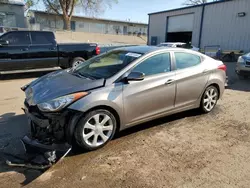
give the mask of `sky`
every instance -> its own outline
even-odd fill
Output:
[[[160,11],[169,10],[171,9],[183,7],[183,3],[187,0],[118,0],[118,3],[113,3],[111,8],[106,8],[105,12],[102,14],[96,15],[95,17],[111,19],[120,20],[124,20],[128,21],[129,20],[132,22],[137,22],[148,23],[148,13],[156,12]],[[81,7],[76,7],[74,13],[74,15],[83,16],[92,16],[90,15],[83,14],[83,8]],[[37,4],[33,7],[30,9],[40,10],[44,10],[44,6],[42,5],[40,0],[40,3]],[[23,0],[16,0],[19,1],[25,1]]]
[[[110,19],[126,20],[130,19],[130,21],[133,21],[147,23],[148,21],[148,13],[156,12],[176,8],[183,6],[182,3],[186,0],[118,0],[118,4],[113,4],[111,9],[106,9],[106,11],[101,15],[98,17],[102,17]]]

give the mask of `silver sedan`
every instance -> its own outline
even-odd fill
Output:
[[[226,77],[226,67],[221,61],[215,60],[198,52],[191,50],[176,48],[164,48],[145,46],[137,46],[135,47],[127,47],[113,50],[90,59],[84,63],[71,70],[63,70],[46,75],[31,83],[23,88],[26,94],[26,113],[31,121],[33,137],[38,140],[58,140],[70,143],[74,139],[78,145],[88,150],[95,150],[105,145],[114,135],[117,132],[125,129],[157,118],[192,109],[199,108],[202,112],[207,113],[212,111],[223,94]]]

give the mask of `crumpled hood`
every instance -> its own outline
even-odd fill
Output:
[[[48,74],[39,78],[31,83],[25,91],[26,97],[27,102],[31,105],[35,105],[41,103],[69,94],[77,92],[85,91],[96,88],[104,86],[104,79],[92,80],[85,78],[81,78],[74,75],[73,75],[66,70],[60,70]]]

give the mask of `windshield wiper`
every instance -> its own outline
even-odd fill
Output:
[[[84,78],[89,79],[88,77],[84,76],[79,73],[71,72],[71,74],[80,78]]]
[[[89,79],[95,80],[96,78],[97,77],[93,77],[93,76],[86,73],[77,72],[73,72],[73,74],[79,77]]]

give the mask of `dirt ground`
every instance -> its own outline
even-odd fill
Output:
[[[0,160],[0,177],[1,187],[82,187],[86,188],[91,187],[99,188],[119,187],[144,188],[155,187],[187,187],[217,187],[249,187],[250,181],[250,80],[239,80],[234,73],[234,63],[228,63],[229,88],[225,92],[222,100],[220,100],[215,110],[211,114],[201,115],[195,110],[156,120],[133,128],[120,133],[117,138],[112,141],[102,149],[92,152],[68,156],[61,162],[55,165],[43,174],[39,171],[17,168],[8,168],[4,163],[4,159]],[[0,125],[1,129],[0,136],[0,158],[3,152],[19,153],[23,150],[18,139],[28,132],[27,121],[21,109],[24,96],[19,87],[33,79],[31,74],[29,78],[18,79],[14,76],[0,81],[1,94],[0,101]]]

